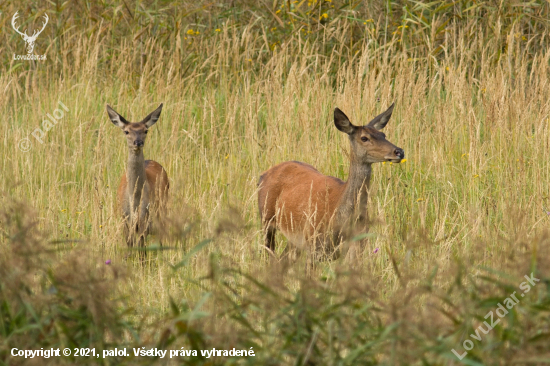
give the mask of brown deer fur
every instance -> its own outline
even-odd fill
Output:
[[[275,250],[275,234],[278,229],[294,244],[299,246],[311,241],[333,254],[340,242],[350,236],[366,231],[368,189],[373,163],[387,161],[398,163],[404,158],[404,151],[386,140],[385,136],[380,130],[385,127],[391,116],[393,109],[393,103],[389,109],[372,120],[367,126],[354,126],[343,112],[336,108],[334,112],[334,122],[337,129],[348,134],[350,142],[350,164],[348,182],[333,177],[324,175],[310,165],[295,161],[281,163],[264,172],[260,177],[258,198],[260,214],[265,235],[265,244],[270,250]]]
[[[148,129],[159,120],[163,104],[140,122],[135,123],[129,122],[108,105],[107,110],[109,117],[114,124],[122,129],[127,138],[128,158],[126,173],[122,176],[117,193],[118,204],[125,220],[125,235],[128,246],[138,245],[142,248],[145,244],[145,238],[150,230],[153,212],[157,222],[158,229],[162,230],[163,219],[169,188],[169,182],[167,174],[163,167],[155,161],[144,159],[143,149]]]

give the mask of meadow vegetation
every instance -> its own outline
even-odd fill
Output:
[[[550,3],[543,1],[340,1],[174,1],[35,2],[0,2],[1,43],[0,110],[5,122],[0,125],[0,361],[1,365],[46,364],[333,365],[455,365],[541,364],[550,362],[550,186],[550,101]],[[295,159],[312,165],[325,174],[347,179],[349,142],[334,126],[332,112],[337,105],[356,125],[365,124],[395,101],[396,108],[385,132],[389,140],[405,150],[406,163],[375,165],[369,199],[370,233],[356,263],[339,259],[307,265],[306,255],[291,258],[283,250],[288,241],[279,235],[276,259],[264,250],[256,197],[259,174],[277,163]],[[116,206],[116,190],[127,161],[126,139],[109,120],[104,107],[108,103],[130,121],[139,121],[162,102],[165,108],[146,141],[145,156],[165,166],[171,183],[167,232],[148,238],[147,262],[141,263],[124,244],[122,220]],[[140,357],[23,359],[10,356],[11,348],[133,348],[254,350],[255,357]],[[463,344],[492,311],[531,274],[540,280],[461,361],[451,351],[464,352]],[[45,11],[51,20],[36,42],[35,54],[47,54],[46,62],[14,60],[12,54],[25,54],[25,43],[11,28],[11,16],[18,10],[23,28],[39,27]],[[42,122],[59,107],[59,100],[70,110],[47,131]],[[37,127],[44,131],[43,144],[31,135]],[[22,151],[20,141],[29,137],[30,151]]]

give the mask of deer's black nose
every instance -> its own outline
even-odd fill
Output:
[[[144,141],[142,140],[135,140],[134,143],[134,145],[138,147],[142,147],[144,145]]]
[[[404,152],[404,150],[400,148],[396,148],[398,149],[395,149],[394,154],[401,159],[403,159],[405,155]]]

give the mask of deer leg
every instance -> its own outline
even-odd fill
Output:
[[[140,260],[144,261],[147,255],[147,253],[145,249],[145,240],[149,230],[149,224],[146,216],[146,219],[141,221],[137,226],[136,224],[136,239],[137,237],[136,243],[138,247]]]
[[[356,261],[356,253],[357,249],[356,247],[356,243],[351,243],[349,245],[346,257],[346,262],[351,265],[353,266]]]
[[[145,235],[146,234],[142,233],[138,236],[139,252],[139,256],[140,262],[144,262],[147,256],[147,253],[145,249]]]
[[[273,227],[268,225],[266,229],[265,230],[265,246],[269,249],[274,252],[275,250],[275,240],[276,228]]]
[[[360,256],[364,247],[364,242],[352,242],[348,244],[348,250],[346,255],[345,260],[351,267],[355,267],[358,265],[359,259]]]
[[[123,231],[123,236],[125,240],[128,247],[131,247],[132,245],[130,226],[130,223],[127,221],[129,220],[125,220]]]
[[[157,236],[159,243],[159,244],[162,248],[163,244],[163,240],[166,234],[166,224],[164,220],[164,216],[162,211],[159,210],[156,216],[155,217],[155,221],[151,224],[153,224],[153,229]]]
[[[334,231],[333,233],[327,236],[327,240],[328,244],[329,245],[327,254],[329,259],[334,260],[338,259],[340,257],[342,249],[341,248],[340,235],[338,231]]]

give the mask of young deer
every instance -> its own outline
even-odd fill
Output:
[[[166,172],[160,164],[152,160],[144,160],[143,149],[148,129],[154,125],[159,119],[163,105],[161,105],[140,122],[134,123],[128,121],[108,105],[106,107],[109,117],[113,124],[121,128],[126,136],[129,155],[126,172],[121,179],[117,194],[118,202],[125,220],[125,236],[129,247],[137,245],[142,248],[145,244],[145,238],[149,232],[153,215],[157,219],[158,229],[162,230],[163,217],[169,189],[169,180]]]
[[[373,119],[367,126],[354,126],[339,108],[334,109],[334,123],[337,129],[349,135],[350,144],[350,164],[348,181],[344,182],[340,179],[322,174],[312,166],[304,163],[293,161],[281,163],[264,172],[260,177],[258,198],[260,214],[265,235],[265,244],[271,251],[275,250],[275,235],[277,228],[286,236],[289,241],[299,246],[309,241],[333,254],[341,241],[359,233],[365,233],[367,229],[367,198],[373,163],[388,161],[398,163],[404,158],[404,150],[387,141],[385,134],[379,131],[385,127],[391,116],[394,107],[393,103],[386,111]]]

